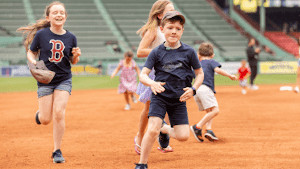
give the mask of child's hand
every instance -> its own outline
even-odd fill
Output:
[[[238,79],[237,76],[233,75],[230,75],[229,79],[230,78],[232,80],[237,80]]]
[[[162,86],[166,84],[165,82],[153,82],[150,87],[151,87],[152,92],[156,95],[158,94],[156,93],[161,93],[165,91],[165,88]]]
[[[81,49],[78,47],[74,48],[72,48],[73,59],[74,58],[76,58],[80,56],[81,54]]]
[[[185,91],[184,94],[181,95],[179,100],[182,102],[184,102],[191,98],[193,95],[193,89],[191,87],[187,87],[183,89]]]

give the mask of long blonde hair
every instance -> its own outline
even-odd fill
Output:
[[[168,4],[173,3],[169,0],[157,0],[152,6],[151,10],[150,10],[148,19],[147,23],[140,28],[136,33],[143,37],[147,30],[153,30],[157,28],[160,24],[160,18],[159,20],[158,15],[163,13],[165,9],[165,8]]]
[[[46,6],[44,14],[44,18],[39,19],[36,23],[22,27],[18,28],[17,31],[19,31],[23,32],[23,36],[26,37],[24,43],[24,45],[26,49],[26,51],[28,51],[28,47],[31,43],[36,34],[37,31],[44,28],[49,27],[50,27],[50,22],[46,20],[46,17],[49,16],[50,12],[50,8],[55,5],[62,5],[65,9],[65,5],[62,3],[58,1],[55,1]],[[66,14],[65,12],[66,16],[67,16],[67,11]]]

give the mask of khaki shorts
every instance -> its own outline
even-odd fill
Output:
[[[213,91],[207,86],[205,85],[201,85],[198,89],[194,98],[198,106],[200,112],[201,111],[206,110],[206,109],[214,107],[218,107],[218,103],[215,96]]]

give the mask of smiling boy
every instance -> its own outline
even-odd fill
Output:
[[[183,15],[177,11],[171,11],[166,13],[162,20],[161,26],[160,28],[164,35],[165,35],[166,41],[154,49],[149,55],[140,75],[140,81],[145,85],[150,86],[153,93],[151,99],[150,107],[148,117],[148,128],[142,141],[140,161],[136,165],[136,169],[147,169],[148,158],[155,140],[159,134],[167,134],[172,138],[174,138],[180,141],[186,141],[189,137],[189,125],[186,105],[185,101],[191,98],[202,83],[204,76],[202,69],[195,50],[191,47],[181,42],[180,41],[184,28],[185,19]],[[168,140],[164,137],[158,137],[162,148],[168,147]],[[172,128],[166,124],[162,128],[162,123],[167,111]],[[155,80],[151,80],[148,75],[153,67],[155,70]],[[191,83],[196,74],[195,81],[193,85]]]

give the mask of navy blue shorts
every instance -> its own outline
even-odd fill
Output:
[[[176,125],[189,124],[187,110],[186,106],[186,102],[181,102],[180,103],[179,98],[170,98],[159,95],[160,94],[156,95],[152,94],[151,100],[148,117],[152,116],[161,118],[163,120],[167,111],[170,121],[172,127]]]

